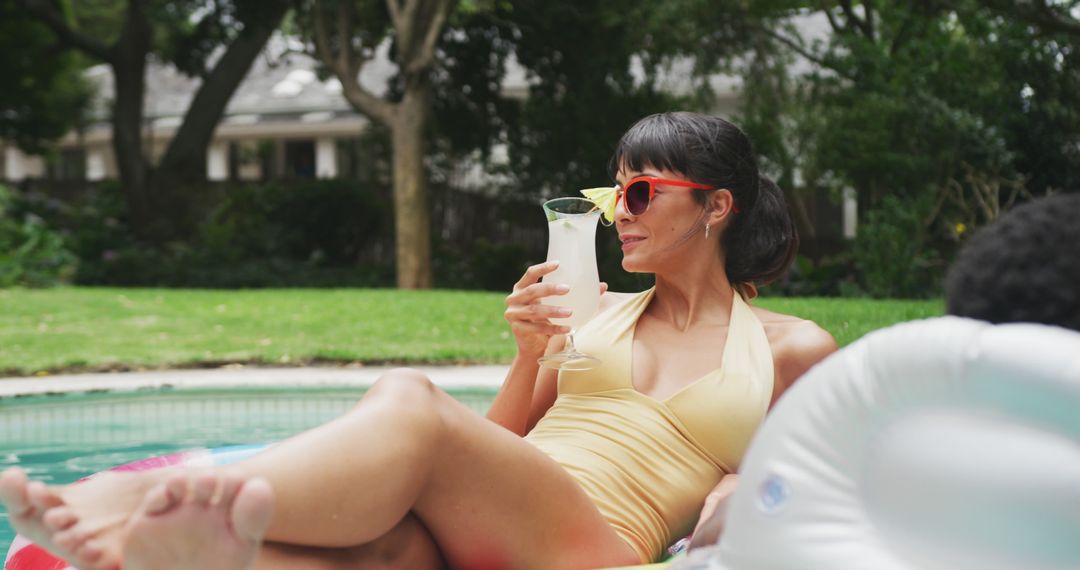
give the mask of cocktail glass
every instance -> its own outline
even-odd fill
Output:
[[[548,221],[549,239],[547,261],[559,261],[558,269],[544,277],[542,281],[569,285],[570,290],[567,294],[545,297],[542,302],[547,305],[567,307],[572,310],[571,316],[564,318],[550,318],[552,323],[571,327],[563,351],[539,358],[540,365],[561,370],[585,370],[597,367],[600,363],[599,359],[580,352],[575,348],[574,333],[598,312],[600,291],[595,249],[595,233],[601,212],[592,201],[574,197],[550,199],[542,205]]]

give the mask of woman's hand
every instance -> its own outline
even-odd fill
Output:
[[[717,543],[722,532],[726,516],[727,504],[737,485],[738,474],[726,474],[717,485],[707,496],[697,524],[694,531],[690,546],[691,549]]]
[[[566,294],[570,289],[566,284],[548,283],[540,283],[541,278],[557,269],[558,261],[552,261],[529,267],[523,276],[515,285],[512,292],[506,299],[507,308],[504,315],[512,330],[520,354],[539,357],[543,355],[552,336],[569,333],[569,327],[552,324],[549,319],[568,317],[571,313],[570,309],[541,304],[541,299],[549,296]]]

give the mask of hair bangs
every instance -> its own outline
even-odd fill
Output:
[[[620,140],[608,166],[609,174],[614,181],[619,171],[621,165],[632,171],[639,172],[649,167],[675,172],[683,175],[687,174],[687,151],[684,136],[670,117],[664,114],[655,114],[641,120],[628,130]]]

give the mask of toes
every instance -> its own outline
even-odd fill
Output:
[[[193,483],[192,498],[193,502],[200,505],[209,505],[215,493],[219,478],[211,473],[206,473],[195,476]]]
[[[67,529],[53,534],[52,541],[58,548],[69,553],[73,553],[85,544],[86,541],[90,538],[90,534],[82,527],[76,524]]]
[[[75,553],[74,557],[78,567],[88,570],[121,570],[121,565],[120,561],[114,560],[110,560],[109,552],[105,547],[103,543],[97,540],[92,539],[85,542]]]
[[[101,544],[97,541],[92,540],[88,540],[79,547],[74,553],[75,557],[78,561],[80,566],[92,566],[98,563],[105,555],[105,550]]]
[[[254,542],[261,541],[270,524],[273,512],[274,502],[274,492],[266,479],[258,478],[247,481],[240,487],[232,507],[231,516],[233,526],[238,537],[242,539]]]
[[[4,504],[11,515],[21,517],[27,515],[33,508],[27,495],[27,477],[24,471],[18,468],[9,468],[0,475],[0,499]]]
[[[242,485],[242,480],[234,476],[224,475],[221,479],[217,493],[211,500],[211,505],[223,505],[230,507]]]
[[[78,521],[78,518],[72,509],[66,506],[61,506],[47,510],[42,518],[43,522],[48,529],[54,532],[58,532],[68,529]]]
[[[27,484],[26,491],[30,502],[34,507],[43,511],[56,507],[62,506],[64,502],[57,492],[38,481],[32,481]]]
[[[150,489],[147,493],[141,505],[137,511],[150,516],[157,515],[171,509],[180,502],[173,494],[168,485],[164,484],[159,484]]]
[[[189,481],[187,477],[183,475],[177,474],[171,476],[166,480],[165,485],[170,497],[177,503],[183,503],[188,499],[189,491]]]

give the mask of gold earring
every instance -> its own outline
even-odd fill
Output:
[[[709,238],[709,232],[710,226],[711,225],[707,224],[705,226],[705,239],[708,240]]]

